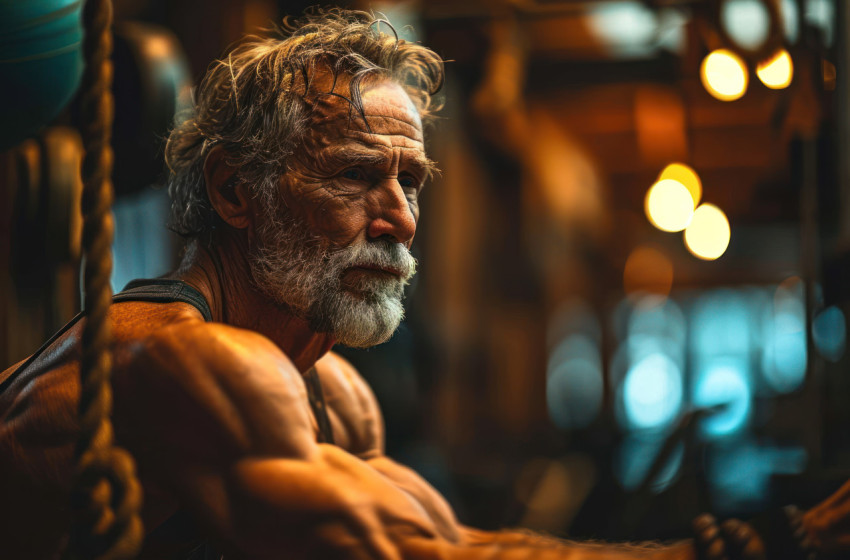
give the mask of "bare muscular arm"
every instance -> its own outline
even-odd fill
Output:
[[[333,445],[317,444],[301,375],[270,341],[253,333],[224,326],[188,322],[163,329],[138,349],[128,368],[116,376],[116,396],[123,402],[115,423],[138,458],[141,470],[171,492],[232,558],[242,558],[564,558],[690,558],[690,548],[618,550],[550,541],[537,541],[525,536],[482,533],[462,528],[441,496],[412,471],[375,452],[364,460]]]
[[[540,557],[566,558],[570,557],[587,558],[648,557],[693,558],[691,542],[670,546],[651,544],[636,545],[607,543],[601,544],[582,543],[558,539],[523,530],[506,530],[493,533],[468,527],[459,523],[447,501],[415,471],[392,460],[384,454],[383,420],[379,405],[367,383],[349,363],[333,353],[328,353],[317,365],[329,404],[336,433],[341,434],[348,450],[357,456],[364,459],[396,486],[409,494],[420,503],[436,526],[440,535],[455,546],[449,547],[462,557],[492,557],[505,558]]]

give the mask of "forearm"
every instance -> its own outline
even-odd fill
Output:
[[[390,560],[631,560],[694,560],[693,548],[688,542],[667,546],[656,544],[637,545],[606,543],[584,543],[562,540],[525,531],[487,532],[456,525],[459,539],[447,539],[434,528],[432,521],[405,493],[370,476],[371,468],[328,469],[325,461],[347,460],[345,456],[331,449],[330,456],[317,463],[287,466],[279,460],[255,462],[245,467],[251,471],[247,478],[261,485],[250,493],[255,496],[246,507],[236,507],[234,518],[242,521],[233,533],[239,537],[227,547],[234,557],[278,559],[281,550],[287,550],[290,558],[378,558]],[[297,482],[304,479],[307,471],[316,478],[307,488]],[[373,491],[360,492],[374,485]],[[304,475],[295,471],[304,468]],[[232,507],[239,501],[231,500]]]
[[[584,542],[564,540],[523,530],[510,530],[495,532],[487,532],[465,527],[463,531],[463,546],[468,551],[458,550],[456,557],[466,559],[503,559],[507,560],[531,558],[545,560],[554,559],[586,560],[609,559],[695,560],[696,556],[691,540],[671,544],[647,543],[634,544],[630,543]]]
[[[292,558],[347,558],[396,559],[407,558],[406,547],[411,547],[411,558],[417,558],[420,551],[437,548],[421,546],[427,542],[436,543],[440,540],[433,524],[419,504],[404,492],[387,483],[381,475],[366,465],[332,446],[324,446],[319,456],[309,461],[275,459],[243,461],[237,470],[229,489],[230,517],[237,525],[232,532],[235,536],[231,549],[237,557],[278,559],[282,550],[288,550]]]

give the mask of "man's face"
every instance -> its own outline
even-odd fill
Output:
[[[403,288],[416,269],[409,251],[418,218],[418,196],[431,164],[425,156],[420,119],[408,96],[399,86],[385,81],[362,87],[362,104],[368,127],[345,99],[330,94],[313,97],[314,117],[303,148],[290,159],[288,172],[281,178],[278,203],[271,208],[263,208],[258,219],[257,246],[251,260],[255,281],[264,293],[310,323],[313,331],[332,333],[340,343],[357,347],[371,346],[387,340],[403,318]],[[340,83],[334,91],[348,96],[348,85]]]

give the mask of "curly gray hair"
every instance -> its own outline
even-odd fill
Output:
[[[317,63],[332,69],[334,82],[339,75],[350,77],[348,101],[353,110],[362,116],[360,84],[368,75],[392,79],[404,88],[419,111],[423,122],[429,122],[436,108],[431,99],[440,89],[444,75],[442,58],[431,50],[421,45],[398,39],[394,32],[389,36],[378,29],[385,21],[365,12],[333,9],[309,11],[299,20],[286,20],[266,36],[248,36],[221,59],[212,64],[196,90],[194,106],[186,118],[171,131],[165,149],[166,162],[169,168],[168,190],[172,200],[171,228],[184,237],[195,239],[211,230],[217,217],[207,196],[204,180],[204,161],[216,145],[225,148],[227,163],[237,169],[236,180],[253,186],[253,195],[267,202],[274,200],[277,180],[285,173],[288,159],[304,136],[311,111],[305,99]]]

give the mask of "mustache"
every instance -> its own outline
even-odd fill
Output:
[[[386,240],[374,240],[338,249],[330,255],[330,259],[334,261],[334,267],[340,270],[351,267],[373,267],[391,270],[398,274],[405,283],[416,273],[418,262],[404,244],[391,242]]]

